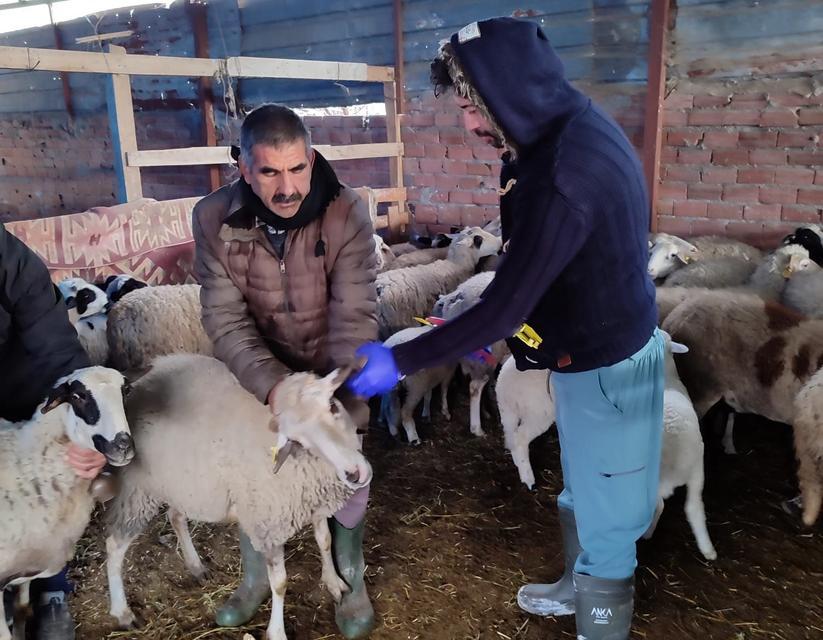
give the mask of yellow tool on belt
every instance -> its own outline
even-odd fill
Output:
[[[528,324],[524,323],[518,331],[513,335],[522,341],[531,348],[537,349],[542,344],[543,340],[541,336]]]

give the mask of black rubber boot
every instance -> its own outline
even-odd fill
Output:
[[[75,625],[67,604],[65,594],[58,592],[47,592],[42,595],[43,603],[35,609],[35,617],[34,622],[36,626],[35,640],[75,640]]]
[[[616,580],[601,578],[575,573],[573,577],[575,592],[577,640],[628,640],[630,632],[633,611],[634,577]]]
[[[218,608],[215,614],[216,623],[222,627],[238,627],[252,619],[261,605],[270,596],[271,590],[264,556],[255,550],[246,534],[240,529],[239,534],[239,543],[241,554],[243,575],[241,583],[235,591],[222,606]]]
[[[332,535],[333,557],[338,575],[346,582],[350,590],[343,594],[341,601],[336,607],[335,619],[340,633],[348,640],[356,640],[367,638],[375,626],[375,617],[373,608],[368,595],[364,579],[365,563],[362,550],[365,519],[361,520],[354,528],[348,529],[332,517],[329,522]]]
[[[542,616],[556,616],[571,615],[575,614],[573,574],[575,563],[581,551],[575,520],[574,512],[560,507],[558,511],[565,564],[564,573],[557,582],[549,584],[528,584],[520,588],[517,595],[517,601],[520,608],[529,613]]]

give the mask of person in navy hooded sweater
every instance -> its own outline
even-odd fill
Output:
[[[431,68],[436,95],[450,88],[467,128],[503,153],[501,215],[505,250],[495,277],[476,306],[420,338],[389,349],[378,343],[363,344],[358,353],[367,359],[362,370],[348,382],[354,392],[365,397],[386,392],[403,376],[459,358],[506,336],[519,369],[551,369],[565,487],[557,500],[567,568],[558,583],[525,585],[518,593],[518,603],[524,610],[541,615],[576,614],[578,637],[588,640],[621,640],[629,636],[633,604],[636,541],[649,527],[656,504],[662,430],[664,341],[658,330],[654,287],[647,274],[647,238],[650,210],[642,169],[634,149],[614,120],[566,81],[561,63],[540,27],[527,20],[496,18],[467,25],[443,45]]]

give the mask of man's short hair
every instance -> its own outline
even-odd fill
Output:
[[[246,163],[250,163],[252,156],[252,146],[259,144],[275,147],[279,147],[302,139],[305,143],[307,152],[311,149],[311,137],[301,118],[291,109],[285,106],[277,104],[264,104],[251,111],[245,118],[241,127],[240,138],[240,145],[241,155]]]

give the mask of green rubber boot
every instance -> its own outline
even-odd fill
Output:
[[[235,591],[222,606],[217,609],[215,616],[216,623],[222,627],[238,627],[252,619],[260,606],[270,596],[271,591],[266,564],[263,555],[256,551],[245,533],[239,529],[239,543],[241,554],[243,575],[241,583]]]
[[[365,518],[352,529],[347,528],[331,517],[330,522],[334,562],[339,576],[346,582],[350,590],[343,594],[341,601],[336,607],[335,619],[340,632],[348,640],[359,640],[368,637],[375,626],[374,610],[368,596],[364,579],[365,563],[362,549]]]
[[[576,623],[578,640],[629,640],[633,610],[634,577],[616,580],[602,578],[574,573],[573,577],[575,594]]]

